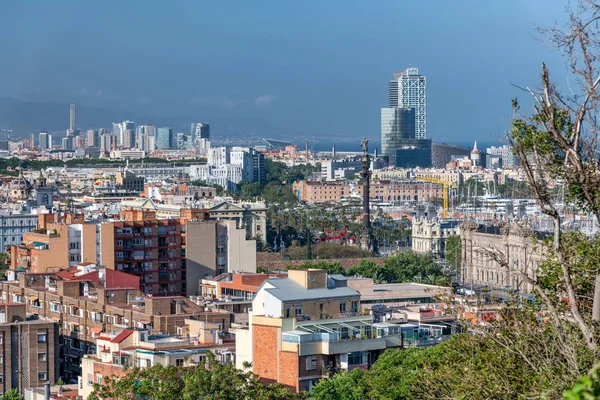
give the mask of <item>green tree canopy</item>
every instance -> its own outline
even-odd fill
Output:
[[[288,387],[278,384],[264,384],[259,381],[256,375],[251,372],[236,369],[233,364],[221,365],[210,355],[205,365],[186,367],[164,366],[158,364],[154,366],[142,369],[137,368],[129,369],[124,377],[106,376],[102,385],[96,384],[94,392],[89,396],[89,400],[114,399],[130,399],[165,400],[180,399],[185,400],[208,399],[234,400],[239,399],[280,399],[289,400],[306,398],[305,394],[293,394]]]

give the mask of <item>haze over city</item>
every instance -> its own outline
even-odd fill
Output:
[[[600,0],[411,1],[249,1],[56,0],[41,2],[1,2],[0,83],[0,400],[228,399],[335,400],[339,399],[600,400],[600,9]]]
[[[536,26],[562,17],[565,1],[489,2],[415,2],[393,1],[363,2],[240,2],[234,5],[217,2],[84,2],[76,1],[27,3],[6,1],[0,6],[4,33],[11,38],[0,42],[0,54],[5,54],[0,79],[0,96],[38,102],[78,103],[80,107],[95,106],[156,119],[199,120],[238,120],[235,129],[285,136],[323,135],[379,138],[380,126],[379,109],[385,106],[387,85],[392,73],[413,65],[428,77],[428,113],[429,137],[436,141],[464,144],[477,138],[491,141],[500,138],[510,112],[510,98],[522,93],[510,83],[524,86],[536,81],[542,59],[562,74],[565,63],[543,43],[534,39]],[[85,117],[78,118],[85,129]]]

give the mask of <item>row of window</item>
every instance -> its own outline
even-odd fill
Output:
[[[43,371],[45,372],[38,372],[38,380],[41,381],[47,381],[47,372]],[[4,376],[1,372],[0,374],[0,384],[3,384],[4,382]]]
[[[294,308],[294,316],[303,316],[303,309],[302,305],[295,305]],[[344,313],[348,312],[347,307],[347,302],[339,302],[339,312]],[[350,312],[358,312],[358,301],[352,301],[351,303]],[[290,318],[290,314],[291,306],[286,306],[284,309],[285,318]],[[324,311],[324,303],[319,303],[319,312],[322,314]]]

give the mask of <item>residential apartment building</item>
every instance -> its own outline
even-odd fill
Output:
[[[138,289],[139,278],[133,275],[96,267],[82,266],[50,273],[19,273],[17,281],[0,282],[0,296],[3,302],[9,305],[20,305],[25,307],[27,313],[37,315],[40,321],[58,322],[60,372],[54,378],[61,376],[65,382],[76,382],[81,373],[81,360],[85,354],[96,354],[96,338],[112,332],[135,328],[143,329],[154,334],[175,335],[180,334],[186,319],[196,319],[220,325],[221,330],[228,331],[231,319],[230,314],[225,311],[208,311],[184,297],[148,297]]]
[[[59,367],[59,327],[56,322],[39,320],[32,317],[27,318],[25,304],[8,304],[4,297],[0,309],[0,394],[5,394],[8,390],[15,389],[21,392],[26,387],[41,386],[48,381],[54,382],[58,379]]]
[[[98,262],[110,268],[140,276],[140,288],[144,293],[162,296],[186,294],[186,284],[185,265],[182,261],[185,254],[182,232],[182,221],[178,219],[157,219],[152,212],[133,210],[122,210],[120,220],[110,221],[99,224],[99,253]]]
[[[223,328],[220,324],[190,319],[184,319],[184,325],[178,327],[176,336],[152,334],[149,330],[137,328],[133,329],[126,329],[119,332],[103,333],[95,339],[95,353],[86,355],[82,360],[82,374],[79,378],[79,395],[86,399],[92,392],[94,383],[102,384],[105,376],[124,376],[127,368],[144,368],[156,365],[189,366],[203,365],[205,358],[209,352],[214,354],[220,362],[224,364],[233,361],[233,353],[223,341],[222,336]]]
[[[23,235],[37,228],[37,213],[17,212],[9,208],[4,208],[0,210],[0,249],[3,250],[10,248],[10,245],[16,245],[21,243],[23,239]]]
[[[254,148],[246,147],[224,147],[209,148],[208,153],[207,164],[201,165],[191,165],[189,168],[189,176],[192,181],[201,181],[210,184],[217,184],[228,190],[233,191],[237,189],[237,184],[243,180],[249,182],[266,182],[266,170],[264,164],[264,154],[257,152]]]
[[[401,327],[386,323],[373,323],[372,316],[362,310],[360,302],[360,293],[348,287],[346,278],[340,275],[328,276],[325,270],[290,270],[288,278],[267,279],[261,286],[254,297],[249,318],[249,329],[236,329],[236,365],[240,367],[245,360],[253,363],[253,371],[265,382],[279,382],[296,391],[311,390],[314,384],[338,371],[370,367],[386,348],[402,346]]]
[[[381,201],[421,201],[439,199],[443,197],[443,184],[405,180],[407,181],[384,180],[380,180],[371,182],[370,189],[371,199]],[[353,181],[337,181],[331,182],[309,181],[297,181],[293,183],[292,188],[299,200],[310,203],[336,202],[344,198],[353,197],[362,198],[362,186],[359,182]]]
[[[186,225],[186,235],[189,244],[186,249],[187,281],[197,283],[203,278],[219,275],[223,273],[239,272],[256,273],[256,240],[247,240],[245,230],[237,228],[235,221],[217,221],[213,220],[199,221],[189,221]],[[188,294],[197,294],[196,288]]]
[[[534,288],[523,278],[523,273],[534,280],[543,257],[541,245],[535,244],[533,239],[534,235],[541,239],[545,236],[515,222],[509,223],[503,222],[495,224],[479,224],[469,219],[461,224],[462,263],[461,278],[464,284],[474,284],[510,290],[517,290],[522,293],[529,293]],[[496,260],[503,260],[503,265]]]
[[[176,217],[158,219],[154,210],[141,209],[122,209],[118,219],[107,219],[97,222],[85,221],[83,214],[40,214],[39,228],[23,236],[23,244],[11,246],[11,266],[9,274],[15,274],[19,271],[42,272],[55,271],[84,262],[99,264],[107,268],[134,274],[140,278],[139,287],[144,293],[156,296],[191,295],[197,294],[199,280],[207,276],[215,276],[224,272],[256,272],[256,241],[247,239],[247,229],[238,227],[237,220],[208,220],[208,209],[180,209]]]

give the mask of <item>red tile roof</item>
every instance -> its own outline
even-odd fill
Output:
[[[134,330],[126,329],[124,330],[111,340],[111,343],[120,343],[127,338],[134,332],[136,332]]]

